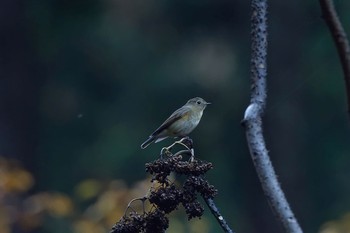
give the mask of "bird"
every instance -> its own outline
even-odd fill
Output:
[[[141,148],[144,149],[153,142],[157,143],[169,137],[184,137],[190,134],[196,127],[199,123],[203,114],[204,109],[211,103],[207,102],[202,98],[196,97],[187,101],[187,103],[177,110],[170,115],[170,117],[165,120],[149,137],[145,142],[141,144]]]

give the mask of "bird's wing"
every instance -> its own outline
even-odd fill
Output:
[[[174,112],[169,118],[164,121],[162,125],[153,132],[151,136],[154,136],[158,134],[163,131],[163,130],[167,128],[176,121],[182,117],[184,118],[188,118],[189,117],[190,109],[188,108],[184,108],[182,107]]]

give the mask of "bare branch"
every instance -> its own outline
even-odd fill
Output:
[[[226,221],[220,213],[214,202],[212,198],[205,198],[204,196],[204,199],[207,205],[214,216],[217,220],[224,231],[224,232],[229,233],[234,233],[232,229],[229,226]]]
[[[245,126],[247,141],[252,159],[254,164],[264,192],[267,199],[274,213],[282,224],[286,232],[291,233],[301,233],[302,231],[287,201],[279,183],[267,152],[262,127],[262,116],[266,102],[266,80],[267,70],[266,66],[267,50],[267,0],[252,0],[252,12],[251,23],[252,47],[251,70],[252,87],[251,90],[251,104],[247,107],[242,124]]]
[[[337,49],[338,53],[341,63],[344,75],[345,86],[347,95],[348,111],[350,115],[350,48],[348,39],[345,31],[335,9],[334,4],[332,0],[319,0],[322,11],[323,17],[330,31]]]
[[[234,233],[220,213],[213,200],[214,196],[218,193],[217,189],[206,180],[204,174],[213,168],[212,163],[200,160],[195,158],[192,139],[186,137],[161,150],[161,158],[146,164],[146,171],[152,175],[151,184],[157,183],[157,187],[152,185],[147,196],[140,198],[136,198],[130,201],[123,216],[112,228],[110,233],[131,232],[153,232],[151,233],[164,232],[169,226],[169,221],[168,214],[177,209],[180,204],[184,207],[188,220],[197,217],[203,216],[204,208],[201,203],[197,200],[197,196],[201,195],[210,209],[212,213],[222,228],[225,233]],[[141,201],[143,210],[140,214],[134,209],[130,205],[136,201]],[[185,179],[175,181],[168,178],[172,173],[185,176]],[[186,148],[186,150],[180,150],[173,154],[170,150],[178,144]],[[151,204],[151,208],[145,210],[145,200]],[[190,155],[190,161],[183,160],[183,155]]]

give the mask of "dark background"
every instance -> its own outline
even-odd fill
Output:
[[[62,216],[41,216],[39,224],[31,228],[19,223],[9,223],[9,232],[80,232],[75,224],[84,213],[87,222],[94,221],[86,216],[86,209],[98,200],[103,199],[103,185],[91,201],[80,203],[74,195],[76,188],[83,180],[94,180],[94,185],[107,184],[115,180],[122,181],[127,190],[146,178],[144,164],[157,158],[160,148],[172,142],[168,140],[141,150],[140,145],[157,126],[173,111],[184,104],[189,98],[200,96],[212,103],[206,110],[199,126],[191,135],[194,141],[197,156],[214,164],[214,168],[207,177],[219,190],[216,202],[229,224],[238,232],[284,232],[272,214],[260,186],[246,146],[244,131],[240,124],[245,108],[249,103],[250,79],[250,1],[206,0],[177,1],[133,0],[74,1],[34,0],[1,0],[0,5],[0,155],[8,159],[19,161],[35,180],[31,188],[20,194],[7,193],[17,197],[20,202],[40,193],[61,193],[71,204],[73,213]],[[349,224],[350,198],[350,165],[349,126],[342,73],[336,50],[327,27],[322,19],[318,1],[282,1],[270,0],[269,5],[268,102],[264,120],[267,145],[280,182],[295,214],[305,232],[328,232],[326,227],[337,227],[340,222]],[[203,220],[187,224],[180,211],[171,218],[169,232],[221,232],[220,228],[207,210]],[[350,32],[350,1],[338,0],[336,6],[346,31]],[[108,230],[112,221],[118,221],[123,212],[114,212],[108,223],[93,222],[102,232]],[[125,201],[138,196],[132,192],[125,196]],[[125,209],[126,202],[115,203],[119,209]]]

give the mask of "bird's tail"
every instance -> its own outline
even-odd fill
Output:
[[[144,149],[154,141],[157,139],[153,136],[150,136],[145,142],[141,144],[141,148]]]

